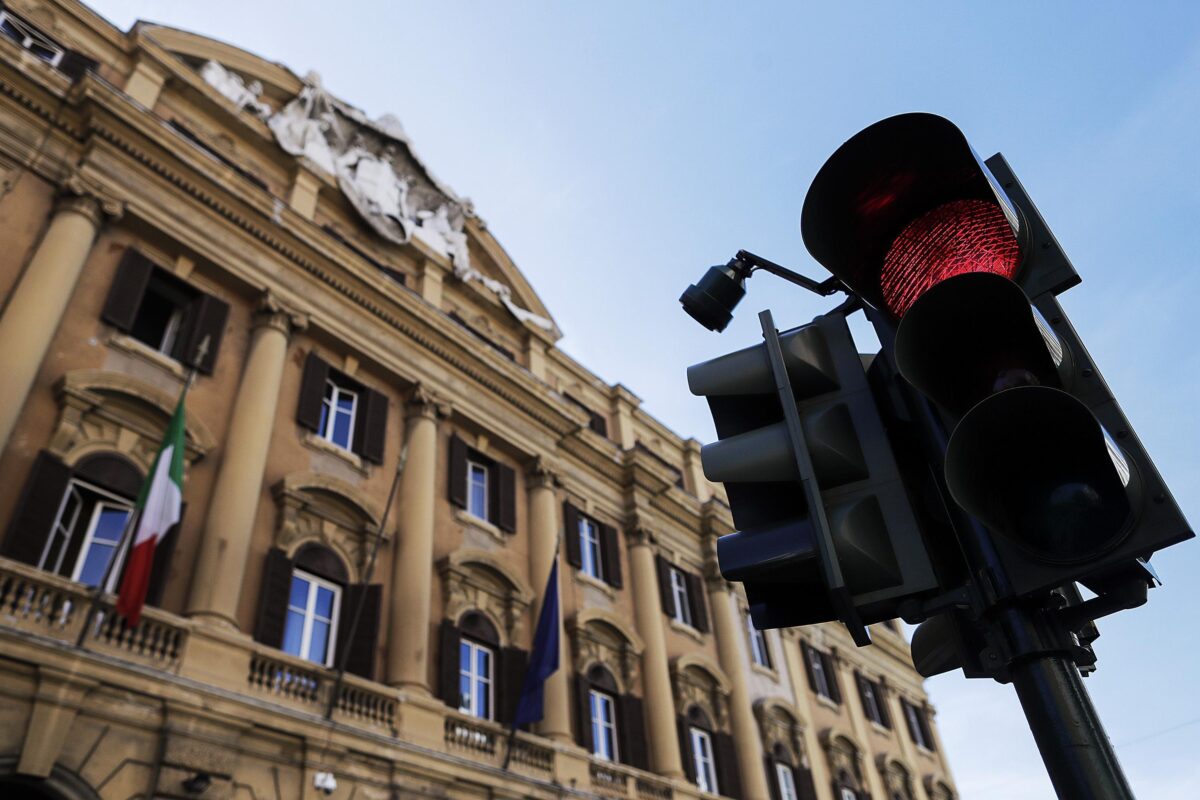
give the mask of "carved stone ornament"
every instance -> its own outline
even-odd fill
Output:
[[[794,715],[777,701],[763,700],[756,702],[753,708],[765,752],[772,752],[776,745],[782,745],[793,757],[797,763],[807,766],[807,760],[803,745],[802,730]]]
[[[700,706],[718,729],[729,729],[729,690],[708,670],[695,664],[685,662],[681,659],[676,659],[672,664],[672,681],[675,697],[675,705],[681,714],[692,705]]]
[[[333,477],[311,473],[288,475],[274,486],[272,492],[279,509],[275,545],[292,554],[305,542],[319,543],[339,553],[351,567],[352,581],[358,581],[367,562],[378,528],[378,514],[356,488]],[[390,531],[385,529],[382,536],[385,543],[390,540]]]
[[[467,610],[475,610],[485,614],[500,630],[505,644],[520,640],[524,629],[525,619],[532,600],[532,593],[490,554],[482,551],[469,551],[460,549],[438,563],[438,569],[442,582],[447,619],[458,620]]]
[[[257,328],[265,326],[278,330],[289,337],[294,333],[303,331],[307,328],[309,320],[308,315],[290,308],[285,305],[274,292],[267,291],[262,294],[255,312],[253,327]]]
[[[826,731],[822,737],[832,775],[837,779],[840,774],[850,775],[856,783],[861,784],[862,776],[860,761],[860,752],[856,745],[843,735]]]
[[[622,693],[629,693],[640,681],[640,657],[642,650],[641,643],[633,641],[618,626],[614,620],[606,620],[598,615],[605,613],[594,609],[590,609],[572,618],[569,624],[569,630],[572,646],[574,671],[584,675],[593,664],[601,664],[619,680]]]
[[[406,413],[409,418],[416,417],[424,417],[436,420],[448,418],[452,412],[452,406],[447,400],[431,390],[423,384],[417,383],[414,387],[405,404]]]
[[[245,83],[242,77],[226,69],[219,63],[209,60],[200,68],[200,75],[206,82],[240,109],[244,109],[265,120],[270,117],[272,111],[270,106],[260,100],[263,89],[261,82],[253,81]]]
[[[93,184],[77,169],[73,169],[58,184],[57,210],[68,209],[87,215],[97,227],[105,219],[118,220],[124,215],[125,203],[113,197]]]
[[[913,785],[911,775],[908,769],[898,761],[885,755],[879,755],[879,771],[883,781],[886,797],[890,800],[915,800]]]

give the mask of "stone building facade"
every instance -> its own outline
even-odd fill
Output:
[[[277,64],[198,34],[142,23],[123,33],[75,1],[13,2],[0,10],[0,520],[0,796],[42,798],[401,798],[702,797],[947,800],[956,796],[925,692],[898,631],[877,625],[876,646],[857,650],[837,625],[754,634],[739,590],[719,578],[713,542],[733,524],[719,491],[702,478],[697,441],[681,439],[642,410],[629,388],[605,383],[557,349],[554,320],[475,210],[428,174],[392,119],[373,121]],[[187,397],[184,517],[159,546],[149,606],[134,628],[109,611],[87,627],[88,586],[98,583],[189,373],[196,373]],[[507,736],[546,582],[556,562],[561,600],[561,668],[545,685],[545,719],[510,740]],[[377,182],[381,163],[398,183]]]

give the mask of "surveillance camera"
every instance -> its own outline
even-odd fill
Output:
[[[745,294],[744,282],[745,274],[736,258],[727,265],[711,267],[697,284],[690,285],[679,298],[685,311],[704,327],[717,332],[723,331],[732,318],[733,309]]]
[[[316,789],[327,795],[332,795],[337,788],[337,782],[335,776],[329,772],[319,772],[315,774],[313,784]]]

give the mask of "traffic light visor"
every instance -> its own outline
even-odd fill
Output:
[[[971,272],[990,272],[1013,278],[1020,264],[1019,220],[1014,207],[956,125],[937,115],[918,113],[891,117],[867,128],[841,146],[817,173],[804,204],[801,227],[805,244],[814,257],[869,304],[899,318],[926,289],[951,276]]]

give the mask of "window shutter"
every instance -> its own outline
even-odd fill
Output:
[[[446,619],[441,622],[439,634],[439,688],[442,700],[454,710],[458,710],[462,702],[460,679],[460,632],[451,620]]]
[[[926,748],[932,752],[936,750],[936,748],[932,733],[928,720],[928,716],[924,708],[917,708],[917,717],[923,736]]]
[[[812,649],[807,643],[802,641],[801,643],[802,655],[805,671],[810,688],[815,693],[819,692],[812,665]]]
[[[465,509],[467,505],[467,447],[464,441],[457,436],[451,436],[449,448],[449,462],[448,493],[449,501],[457,507]]]
[[[9,558],[36,566],[40,561],[72,474],[71,469],[49,451],[43,450],[37,456],[30,470],[15,512],[12,518],[5,538],[3,552]]]
[[[194,367],[205,374],[211,375],[224,332],[229,310],[228,304],[210,295],[200,294],[190,305],[187,311],[190,319],[177,347],[177,359],[188,366]],[[208,347],[202,359],[196,359],[197,350],[206,336],[209,337]]]
[[[577,569],[582,567],[581,547],[579,529],[579,511],[568,502],[564,502],[563,507],[564,529],[564,536],[566,547],[567,563]]]
[[[330,366],[318,356],[315,351],[310,351],[305,360],[295,421],[303,427],[315,432],[320,428],[321,407]]]
[[[256,629],[256,640],[271,647],[279,648],[282,644],[294,562],[280,548],[273,548],[267,552],[264,568],[264,575],[260,589]]]
[[[718,773],[718,789],[722,796],[739,800],[743,797],[739,770],[732,736],[726,733],[720,732],[713,734],[714,748]]]
[[[710,629],[708,619],[703,579],[695,573],[685,573],[688,593],[688,599],[690,607],[693,626],[702,633],[708,633]]]
[[[500,659],[500,674],[496,676],[499,693],[496,704],[498,713],[497,721],[510,726],[515,719],[528,662],[528,654],[522,649],[515,647],[504,647]]]
[[[881,718],[881,724],[886,728],[890,730],[892,727],[892,723],[890,715],[884,687],[882,681],[874,685]]]
[[[838,677],[833,658],[830,654],[822,652],[818,654],[822,660],[825,670],[830,690],[832,695],[830,699],[839,704],[843,701]]]
[[[866,698],[866,687],[864,686],[866,679],[856,670],[854,673],[854,679],[860,698],[860,703],[864,714],[870,721],[871,715]]]
[[[119,264],[104,307],[101,314],[101,318],[126,333],[131,330],[154,267],[153,263],[133,247],[128,247]]]
[[[656,554],[656,564],[660,593],[660,600],[665,616],[675,618],[675,609],[674,596],[671,588],[670,573],[671,567],[669,562],[660,554]]]
[[[381,584],[353,584],[345,588],[340,614],[335,664],[344,664],[347,671],[367,679],[373,679],[380,620]],[[356,607],[361,601],[362,609],[353,640],[349,639]]]
[[[779,784],[779,777],[777,771],[777,761],[770,755],[764,756],[764,763],[771,800],[782,800],[781,791]]]
[[[620,549],[618,533],[614,527],[601,524],[600,528],[603,545],[603,575],[607,583],[614,587],[623,588],[623,580],[620,559]]]
[[[793,774],[796,779],[796,783],[797,793],[799,800],[818,800],[814,781],[811,770],[803,767],[793,769]]]
[[[60,71],[74,82],[80,80],[87,72],[95,69],[99,65],[97,61],[75,50],[65,49],[57,67]]]
[[[516,496],[515,471],[507,465],[496,463],[491,471],[496,480],[496,487],[493,493],[496,503],[495,513],[492,520],[500,529],[510,534],[516,532]]]
[[[642,699],[632,695],[623,695],[618,698],[619,707],[617,720],[621,762],[642,770],[649,770],[643,706]]]
[[[589,753],[593,753],[593,744],[591,732],[590,693],[590,684],[584,676],[578,674],[575,678],[575,689],[577,728],[577,743]]]
[[[188,504],[184,501],[181,505],[179,521],[168,530],[156,545],[154,555],[146,598],[146,604],[155,607],[161,607],[161,602],[171,564],[171,560],[179,538],[182,522],[185,517]]]
[[[677,721],[681,759],[686,776],[692,783],[696,782],[695,758],[691,747],[690,726],[685,716],[678,716]]]
[[[360,392],[360,404],[355,422],[354,441],[351,449],[365,460],[377,464],[382,463],[385,443],[388,403],[387,397],[376,391],[365,388]]]

